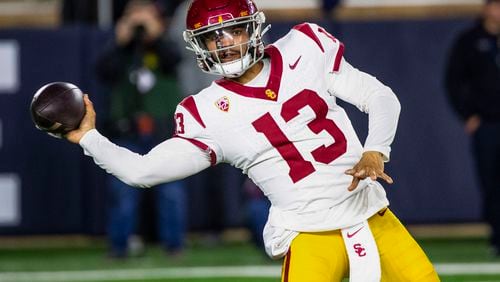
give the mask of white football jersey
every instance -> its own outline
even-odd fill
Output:
[[[209,153],[213,164],[224,162],[239,168],[259,187],[272,203],[271,214],[268,224],[296,231],[320,231],[337,229],[361,222],[388,204],[383,188],[378,182],[364,179],[352,193],[347,190],[353,176],[346,175],[345,171],[352,168],[360,159],[364,149],[357,136],[346,113],[336,102],[335,92],[326,76],[335,76],[346,62],[343,57],[344,48],[342,43],[317,25],[305,23],[296,26],[285,36],[266,48],[266,57],[270,64],[265,83],[261,86],[244,85],[225,79],[218,80],[196,95],[188,97],[180,103],[175,114],[177,124],[176,136],[187,140]]]

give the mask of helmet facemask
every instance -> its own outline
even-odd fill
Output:
[[[262,26],[265,21],[264,13],[258,12],[253,15],[236,19],[228,20],[202,28],[194,30],[188,30],[184,32],[184,38],[189,45],[188,49],[196,53],[198,66],[205,72],[232,78],[241,76],[244,72],[258,62],[264,56],[264,44],[262,38],[267,28],[262,32]]]

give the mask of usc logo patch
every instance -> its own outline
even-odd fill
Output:
[[[230,105],[229,98],[226,96],[224,96],[220,98],[215,102],[215,106],[220,110],[224,112],[228,112],[229,110]]]
[[[274,100],[278,97],[277,96],[276,93],[272,90],[270,89],[266,89],[265,92],[266,95],[269,99]]]
[[[355,251],[356,254],[360,257],[366,256],[366,249],[362,247],[362,245],[358,243],[356,244],[354,244],[353,247]]]

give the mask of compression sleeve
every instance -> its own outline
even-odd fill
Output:
[[[80,141],[80,146],[83,148],[85,155],[92,157],[95,163],[127,184],[138,187],[147,188],[162,183],[178,180],[197,173],[209,167],[211,163],[209,154],[195,146],[188,141],[178,138],[174,138],[168,139],[155,147],[145,155],[141,155],[133,152],[127,149],[116,145],[100,134],[97,130],[93,129],[86,133]]]
[[[390,147],[395,135],[401,107],[398,99],[391,89],[372,76],[355,68],[342,58],[341,69],[336,73],[330,73],[327,75],[328,87],[330,94],[356,106],[359,109],[369,115],[369,129],[367,138],[364,147],[364,151],[376,151],[381,152],[384,156],[385,161],[388,161],[390,157]]]

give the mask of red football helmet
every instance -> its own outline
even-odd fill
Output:
[[[259,11],[252,0],[193,0],[187,12],[187,29],[184,33],[184,39],[189,45],[188,49],[196,53],[198,65],[204,72],[231,77],[239,77],[249,68],[259,61],[264,56],[264,44],[261,37],[268,29],[262,30],[262,25],[266,22],[263,12]],[[208,49],[211,43],[211,50]]]

